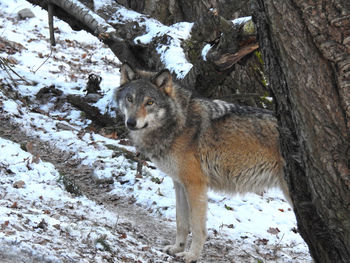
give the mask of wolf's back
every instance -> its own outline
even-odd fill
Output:
[[[260,193],[266,188],[278,186],[287,194],[288,190],[283,178],[283,170],[284,160],[280,153],[279,138],[276,119],[267,112],[253,111],[248,110],[240,113],[228,113],[220,118],[210,120],[210,124],[206,132],[202,134],[199,151],[201,158],[201,163],[203,171],[209,180],[211,187],[220,191],[241,193],[250,192],[255,192]]]
[[[241,115],[250,114],[254,114],[258,117],[261,117],[263,115],[272,115],[274,114],[270,111],[265,109],[246,106],[242,106],[235,104],[230,103],[220,100],[213,100],[199,99],[201,104],[208,109],[209,119],[216,119],[220,118],[229,114],[234,114]]]

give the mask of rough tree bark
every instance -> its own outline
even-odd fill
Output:
[[[316,262],[350,262],[350,94],[350,1],[262,0],[253,0],[253,18],[257,25],[258,35],[269,83],[276,99],[279,124],[281,132],[281,148],[286,161],[285,170],[291,192],[300,233],[308,244],[312,255]]]
[[[163,0],[117,0],[117,2],[131,9],[141,13],[147,14],[155,18],[161,22],[168,25],[183,21],[194,22],[211,8],[216,9],[221,16],[228,20],[240,17],[249,16],[251,15],[249,1],[233,0],[177,0],[173,1]]]

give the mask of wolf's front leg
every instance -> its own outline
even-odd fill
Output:
[[[189,208],[187,199],[184,187],[179,183],[173,180],[174,184],[176,197],[176,215],[177,231],[175,244],[173,245],[166,246],[164,249],[165,252],[175,256],[176,253],[184,251],[186,244],[186,240],[189,233],[190,228],[189,213]]]
[[[190,210],[190,219],[192,234],[192,241],[190,249],[188,252],[181,252],[176,254],[175,256],[184,257],[186,263],[195,262],[199,257],[206,239],[207,234],[206,227],[207,201],[207,187],[203,182],[198,184],[192,184],[185,186],[185,191],[187,192],[187,196]]]

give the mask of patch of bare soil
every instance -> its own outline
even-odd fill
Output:
[[[131,243],[122,251],[116,251],[113,253],[120,253],[120,262],[135,262],[126,256],[131,253],[150,262],[181,262],[181,260],[163,253],[155,253],[161,251],[164,246],[174,241],[176,230],[175,223],[166,221],[162,218],[157,218],[149,214],[147,210],[135,204],[135,199],[131,196],[113,196],[107,193],[111,190],[111,182],[97,182],[92,175],[93,170],[89,167],[82,165],[80,160],[72,159],[73,153],[60,150],[37,138],[28,137],[18,126],[12,124],[10,120],[0,117],[0,137],[6,138],[18,143],[24,147],[29,142],[31,142],[30,152],[34,155],[38,155],[44,161],[52,163],[62,176],[62,174],[79,189],[79,192],[99,204],[101,204],[123,222],[119,224],[115,234],[124,233],[132,236],[146,245],[141,249],[134,248],[136,245]],[[253,251],[244,251],[241,247],[245,240],[231,240],[224,238],[215,230],[208,229],[208,239],[205,245],[200,262],[275,262],[279,260],[276,257],[277,246],[268,253],[259,251],[259,245],[252,245]],[[31,255],[23,255],[17,259],[26,258],[26,262],[39,262]],[[10,258],[0,254],[0,262],[24,262],[22,261],[14,261]],[[94,253],[94,251],[84,251],[83,255],[90,253]],[[70,261],[62,258],[62,262],[72,262]],[[90,262],[87,256],[85,262]],[[292,256],[298,258],[297,254]]]

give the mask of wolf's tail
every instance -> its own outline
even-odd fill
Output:
[[[217,119],[225,116],[225,115],[233,113],[239,115],[255,114],[258,117],[264,115],[269,115],[273,116],[273,112],[265,109],[246,106],[241,106],[236,104],[228,103],[224,101],[220,100],[214,100],[212,101],[208,100],[204,100],[204,103],[209,110],[210,119]]]

